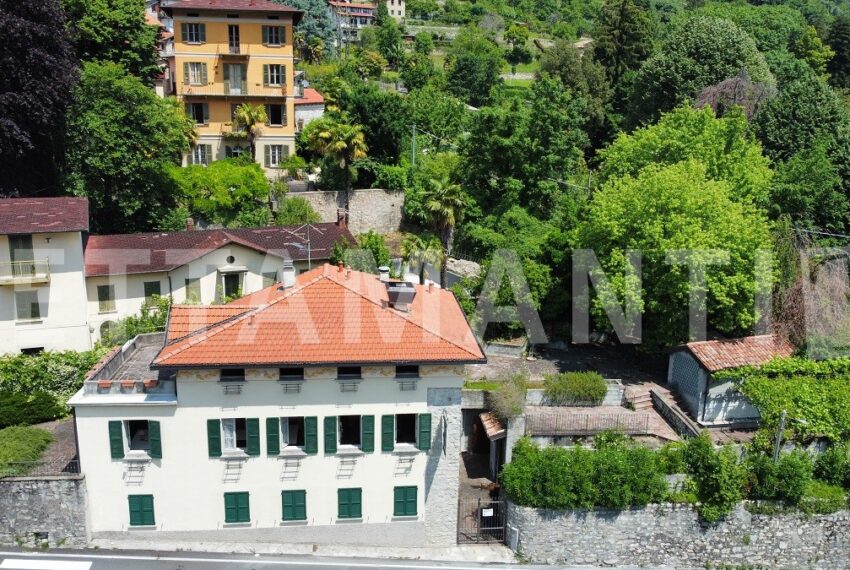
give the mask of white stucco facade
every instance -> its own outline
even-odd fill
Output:
[[[0,353],[14,353],[30,349],[59,350],[88,350],[91,346],[86,311],[86,293],[83,275],[83,242],[81,232],[32,233],[32,258],[38,265],[38,278],[25,282],[19,278],[16,282],[4,281],[0,286]],[[37,298],[39,310],[38,318],[19,318],[16,292],[29,299]],[[11,260],[8,235],[0,235],[0,267],[7,266]]]
[[[364,367],[356,391],[343,391],[335,368],[306,368],[299,393],[287,392],[279,380],[279,369],[248,369],[239,394],[226,394],[217,370],[180,370],[176,382],[176,395],[171,402],[126,404],[129,399],[122,394],[85,395],[81,392],[73,398],[81,464],[88,490],[90,528],[93,534],[130,531],[129,495],[153,495],[154,526],[132,527],[134,532],[202,532],[207,533],[253,531],[280,541],[321,540],[332,535],[379,545],[391,539],[392,531],[369,531],[369,525],[387,524],[414,543],[449,544],[454,543],[460,432],[460,394],[464,371],[462,365],[446,366],[422,366],[414,390],[395,379],[395,367]],[[126,459],[112,459],[108,421],[138,420],[160,421],[162,458],[137,463]],[[240,458],[209,457],[208,419],[259,418],[260,455]],[[267,418],[315,417],[318,425],[318,449],[309,456],[294,448],[281,448],[280,454],[268,454]],[[382,451],[382,415],[431,414],[430,450],[417,449],[422,445],[395,445],[393,451]],[[338,445],[335,453],[326,452],[325,418],[356,415],[374,417],[374,452]],[[306,491],[306,521],[282,521],[282,490]],[[249,493],[250,521],[226,524],[224,493]],[[338,489],[361,489],[363,516],[342,520],[338,515]],[[417,487],[415,515],[394,516],[394,487]]]

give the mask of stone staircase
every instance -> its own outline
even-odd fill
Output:
[[[638,393],[632,392],[631,393],[627,387],[626,394],[626,401],[632,406],[635,411],[643,411],[654,408],[649,392],[642,392]]]

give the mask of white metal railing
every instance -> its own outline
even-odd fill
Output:
[[[13,282],[42,281],[49,280],[50,274],[49,263],[47,259],[40,259],[38,260],[29,260],[6,262],[0,262],[0,281]]]

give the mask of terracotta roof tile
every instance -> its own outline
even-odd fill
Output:
[[[173,9],[201,10],[208,11],[223,11],[244,12],[242,11],[289,13],[293,15],[295,25],[299,23],[303,14],[301,10],[279,3],[268,0],[174,0],[162,2],[161,7],[169,15]]]
[[[793,354],[794,348],[791,344],[773,335],[760,335],[741,338],[692,342],[685,345],[705,369],[711,372],[748,365],[759,365],[781,356],[789,356]]]
[[[254,308],[250,306],[227,305],[219,306],[203,306],[177,305],[169,312],[166,342],[170,342],[186,336],[196,331],[237,316]]]
[[[479,415],[485,430],[487,437],[491,440],[497,440],[506,436],[506,430],[504,426],[497,416],[491,412],[484,412]]]
[[[296,106],[301,105],[309,105],[324,104],[324,97],[315,89],[307,87],[303,89],[303,96],[301,97],[294,98],[294,103]]]
[[[253,309],[228,319],[197,330],[191,335],[167,344],[154,361],[154,367],[178,367],[241,366],[307,364],[343,364],[445,362],[484,362],[484,356],[452,292],[436,289],[430,291],[416,284],[416,296],[407,313],[388,307],[386,287],[375,275],[353,271],[340,271],[335,267],[326,265],[297,276],[295,286],[285,290],[276,285],[239,300],[239,306],[252,305]],[[168,330],[168,338],[177,338],[176,334]]]
[[[0,234],[19,234],[61,232],[87,232],[89,228],[89,211],[87,198],[63,197],[51,198],[18,198],[0,199]]]
[[[329,259],[334,244],[342,237],[353,243],[354,239],[347,227],[332,223],[318,223],[307,226],[275,226],[256,228],[203,230],[90,236],[85,251],[85,268],[87,276],[143,273],[172,270],[226,245],[237,244],[268,254],[297,261],[310,259],[320,262]]]

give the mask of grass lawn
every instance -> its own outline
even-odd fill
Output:
[[[516,67],[516,73],[537,73],[540,69],[540,65],[538,59],[533,59],[532,62],[525,64],[518,64]],[[512,73],[511,65],[505,62],[502,67],[502,73]]]
[[[37,461],[54,438],[48,431],[39,428],[20,426],[13,426],[0,430],[0,477],[7,476],[25,475],[28,469],[19,467],[4,467],[3,463],[30,462]]]
[[[535,80],[529,79],[505,79],[504,83],[507,87],[518,88],[530,89],[534,81]]]

